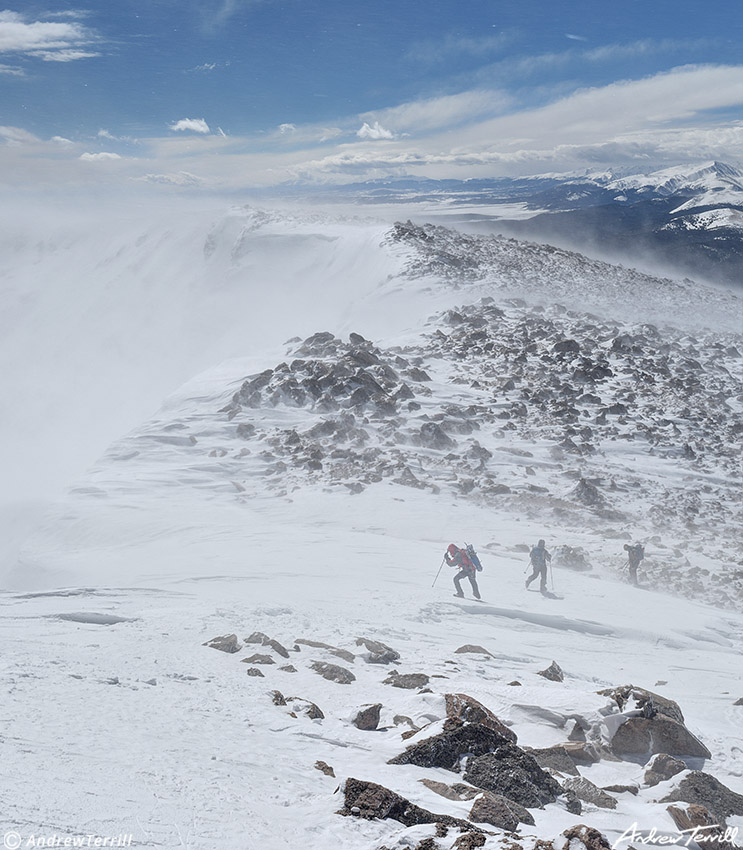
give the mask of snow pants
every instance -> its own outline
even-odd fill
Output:
[[[460,583],[463,578],[469,579],[474,597],[480,600],[480,594],[476,579],[475,572],[467,570],[461,570],[453,579],[458,596],[464,596]]]
[[[540,585],[540,591],[545,592],[547,589],[547,564],[540,565],[542,566],[533,565],[533,571],[531,576],[526,581],[526,587],[528,588],[530,583],[539,576],[541,576]]]

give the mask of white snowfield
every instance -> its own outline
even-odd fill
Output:
[[[741,412],[739,297],[626,272],[634,303],[620,307],[622,270],[508,241],[509,264],[481,248],[491,272],[452,279],[406,241],[390,242],[384,222],[235,210],[210,228],[148,234],[158,246],[143,256],[135,222],[97,258],[101,289],[74,277],[93,273],[87,239],[52,251],[62,285],[87,298],[85,310],[63,310],[63,291],[50,295],[40,276],[15,277],[15,305],[29,284],[26,343],[61,310],[60,327],[50,329],[45,361],[60,370],[44,423],[39,400],[23,395],[49,448],[61,452],[79,401],[80,442],[111,445],[53,506],[6,567],[0,620],[4,693],[0,711],[0,833],[8,846],[42,846],[41,839],[125,836],[133,847],[244,850],[453,848],[459,831],[337,814],[344,807],[343,781],[351,777],[380,784],[428,811],[467,820],[473,802],[442,797],[420,781],[462,782],[460,772],[387,763],[407,747],[443,730],[446,693],[464,693],[480,701],[516,733],[521,747],[542,748],[564,743],[578,716],[595,744],[607,747],[625,717],[603,688],[633,684],[679,702],[687,726],[712,755],[686,761],[743,794],[742,615],[739,606],[713,607],[696,599],[629,585],[621,570],[624,542],[642,536],[651,567],[676,557],[705,570],[703,598],[716,582],[740,582],[734,447],[714,440],[693,459],[666,452],[664,440],[623,438],[651,409],[642,392],[623,425],[591,426],[595,450],[567,459],[554,451],[559,425],[497,418],[516,401],[515,390],[491,388],[507,379],[505,354],[457,355],[446,346],[462,331],[442,318],[457,308],[467,321],[489,305],[504,312],[481,332],[514,334],[523,323],[561,335],[574,331],[589,356],[587,318],[554,306],[554,300],[590,303],[596,325],[609,322],[616,337],[636,334],[651,311],[661,340],[666,307],[670,346],[697,346],[703,387],[735,419]],[[580,822],[599,829],[611,845],[628,848],[627,830],[679,836],[664,799],[687,773],[649,787],[644,780],[646,759],[604,759],[577,769],[596,786],[636,786],[637,793],[614,790],[615,809],[584,802],[581,815],[568,812],[562,797],[540,809],[512,835],[486,823],[486,848],[565,848],[564,830]],[[398,394],[391,413],[378,398],[349,407],[337,384],[320,400],[298,395],[280,364],[300,375],[343,362],[367,355],[381,384],[392,362],[413,395]],[[594,569],[579,572],[554,563],[550,580],[558,599],[524,590],[529,548],[542,536],[552,551],[566,545],[584,552]],[[485,568],[478,576],[483,602],[453,598],[452,569],[439,569],[447,544],[474,542]],[[706,527],[696,533],[669,510],[664,528],[647,513],[661,491],[681,495],[703,490]],[[617,515],[574,503],[575,475],[597,481],[600,469],[617,480]],[[200,373],[171,394],[153,417],[140,408],[186,369]],[[391,664],[370,663],[361,638],[382,641],[400,654]],[[616,377],[596,391],[608,405],[626,382],[619,352],[609,358]],[[393,670],[429,676],[427,686],[404,690],[385,681]],[[454,446],[424,445],[414,433],[438,421]],[[364,731],[351,721],[368,704],[382,704],[377,730]],[[348,684],[322,678],[313,663],[337,664],[354,675]],[[112,375],[92,396],[68,385],[78,368],[86,382]],[[318,348],[284,340],[321,331],[339,338]],[[240,650],[229,654],[203,644],[235,634]],[[535,342],[546,377],[564,367]],[[675,419],[678,434],[697,436],[691,414]],[[332,420],[347,423],[348,437],[315,429]],[[270,369],[259,398],[242,385]],[[555,660],[565,673],[562,683],[539,675]],[[131,332],[132,362],[116,346]],[[279,643],[246,643],[256,631]],[[447,404],[478,411],[458,419]],[[529,278],[516,302],[519,267]],[[454,257],[454,236],[436,256]],[[743,811],[726,823],[743,831]],[[707,354],[716,342],[721,353],[714,366]],[[347,348],[351,331],[368,339]]]

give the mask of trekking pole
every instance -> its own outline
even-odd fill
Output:
[[[445,560],[446,559],[442,558],[442,561],[432,585],[432,587],[434,587],[436,582],[443,567]]]
[[[550,576],[551,590],[554,591],[554,584],[552,568],[551,560],[549,565],[550,569]]]

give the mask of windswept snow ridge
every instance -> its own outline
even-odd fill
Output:
[[[11,685],[0,731],[7,798],[1,825],[20,834],[132,834],[132,846],[239,850],[403,850],[593,850],[635,846],[651,834],[682,840],[690,822],[733,843],[743,820],[739,661],[743,643],[743,569],[733,541],[741,524],[739,443],[743,425],[743,342],[740,298],[686,281],[660,279],[531,244],[409,224],[342,234],[326,221],[242,211],[216,224],[204,244],[208,260],[240,274],[287,249],[286,267],[300,271],[315,251],[330,249],[329,288],[363,300],[370,313],[338,303],[317,331],[269,350],[252,349],[198,375],[170,396],[158,414],[114,443],[25,544],[10,586],[0,597],[4,676]],[[486,569],[478,576],[484,602],[454,599],[449,568],[437,573],[447,543],[474,541]],[[553,599],[523,589],[530,547],[543,536],[552,554]],[[638,589],[626,583],[623,544],[638,539],[647,545]],[[343,237],[366,246],[357,263],[376,257],[375,281],[338,246]]]

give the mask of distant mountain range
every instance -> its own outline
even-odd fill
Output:
[[[657,268],[678,276],[690,276],[735,286],[743,286],[743,170],[717,161],[674,167],[646,174],[614,170],[514,178],[476,179],[463,181],[404,178],[365,182],[326,190],[330,197],[366,203],[420,205],[428,218],[435,217],[480,232],[495,232],[571,248],[624,263]]]

